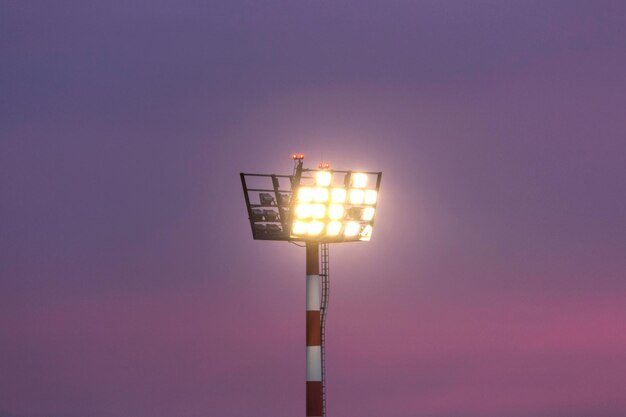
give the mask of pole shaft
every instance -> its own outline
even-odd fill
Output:
[[[321,353],[320,288],[319,263],[319,244],[306,242],[306,344],[307,348],[306,359],[307,364],[306,373],[306,417],[318,417],[323,415],[322,408],[322,386]]]

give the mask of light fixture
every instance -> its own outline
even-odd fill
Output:
[[[276,221],[278,218],[278,212],[275,211],[270,209],[264,209],[263,212],[264,219],[267,221]]]
[[[348,211],[348,217],[353,220],[361,220],[363,212],[363,207],[350,207]]]
[[[313,189],[309,187],[300,187],[298,190],[298,202],[311,202],[313,199]]]
[[[267,224],[266,227],[267,232],[271,234],[279,233],[282,232],[282,228],[279,225],[275,224]]]
[[[316,202],[320,203],[324,203],[328,201],[328,198],[329,192],[328,188],[321,187],[317,187],[313,189],[313,200]]]
[[[372,207],[366,207],[363,211],[361,219],[365,221],[369,221],[373,220],[375,212],[375,209]]]
[[[334,203],[345,203],[346,199],[346,189],[342,188],[333,188],[331,191],[331,202]]]
[[[264,210],[255,208],[251,210],[252,218],[253,221],[263,221],[263,211]]]
[[[318,171],[315,175],[316,186],[317,185],[323,187],[327,187],[331,185],[332,176],[331,172],[327,171]]]
[[[281,205],[288,206],[290,203],[291,199],[291,195],[287,193],[279,193],[279,201]]]
[[[324,227],[324,223],[320,221],[311,221],[309,224],[307,234],[315,236],[320,235]]]
[[[373,222],[377,200],[378,189],[367,188],[368,174],[324,170],[324,163],[319,163],[319,170],[307,171],[311,174],[306,175],[296,184],[297,190],[297,202],[293,208],[295,222],[291,224],[292,229],[291,233],[294,237],[306,235],[310,239],[319,239],[343,236],[343,240],[360,240],[369,239],[371,224],[364,225],[360,222]],[[332,186],[334,176],[338,173],[344,175],[344,182],[348,188]]]
[[[344,209],[343,205],[336,204],[332,204],[329,206],[328,213],[328,217],[331,219],[336,220],[341,219],[344,215]]]
[[[341,222],[337,221],[332,221],[328,223],[326,231],[327,236],[335,236],[339,235],[342,226]]]
[[[296,216],[299,219],[305,219],[311,217],[312,213],[312,204],[302,203],[297,205],[295,210]]]
[[[314,204],[313,206],[312,204],[312,209],[311,213],[313,218],[317,219],[321,219],[325,217],[326,211],[326,206],[323,204]]]
[[[271,205],[273,204],[275,200],[273,196],[271,194],[267,193],[260,193],[259,196],[261,205]]]
[[[376,204],[377,198],[377,194],[376,190],[368,189],[369,190],[365,190],[365,196],[364,201],[365,199],[365,204],[372,205]]]
[[[303,169],[303,156],[299,153],[291,154],[295,167],[292,175],[260,174],[241,174],[248,212],[254,238],[261,240],[274,240],[327,243],[336,243],[369,239],[377,212],[381,173],[375,172],[331,170],[328,162],[320,162],[315,169]],[[246,184],[247,176],[254,177],[254,187],[249,189]],[[255,224],[264,224],[260,227],[255,228]]]
[[[308,229],[308,224],[307,222],[299,221],[295,221],[292,226],[291,230],[294,235],[304,235],[307,233]]]
[[[360,188],[365,188],[367,184],[367,174],[361,173],[353,173],[351,177],[352,185],[353,187]]]
[[[351,189],[350,192],[349,196],[349,200],[350,204],[363,204],[364,200],[364,194],[363,190],[357,189]]]
[[[358,235],[359,233],[360,227],[359,223],[355,222],[348,222],[345,227],[344,234],[347,237],[353,237]]]

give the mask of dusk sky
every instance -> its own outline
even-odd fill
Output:
[[[291,152],[304,152],[309,168],[324,158],[336,168],[383,171],[379,208],[372,242],[331,245],[331,285],[326,354],[329,417],[626,417],[626,1],[200,1],[140,0],[108,1],[5,1],[0,4],[0,417],[289,417],[305,415],[305,250],[287,243],[252,240],[238,172],[291,174]]]

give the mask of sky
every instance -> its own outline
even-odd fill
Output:
[[[232,417],[305,415],[305,251],[288,243],[252,241],[238,172],[291,174],[291,152],[305,152],[305,166],[314,167],[323,158],[338,169],[383,171],[376,225],[371,242],[331,245],[331,287],[327,334],[328,416],[395,417],[624,417],[626,410],[626,3],[619,1],[276,1],[3,1],[0,20],[0,417]]]

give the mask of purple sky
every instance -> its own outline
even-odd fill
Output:
[[[329,416],[392,417],[621,417],[626,415],[626,7],[625,1],[258,1],[226,2],[150,0],[92,2],[80,1],[4,1],[0,17],[0,417],[232,417],[304,415],[304,251],[286,243],[252,241],[240,186],[238,172],[290,173],[290,152],[305,152],[309,167],[319,162],[321,152],[337,169],[383,170],[381,201],[372,242],[331,246],[331,289],[327,350]]]

